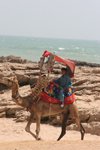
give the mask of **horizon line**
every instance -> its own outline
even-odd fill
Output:
[[[63,38],[49,37],[38,37],[28,36],[24,35],[26,36],[20,35],[1,35],[0,33],[0,36],[4,36],[17,37],[21,37],[34,38],[39,38],[52,39],[57,39],[70,40],[77,40],[90,41],[100,41],[100,40],[95,40],[91,39],[93,40],[89,39],[77,39],[71,38],[73,39],[67,38]]]

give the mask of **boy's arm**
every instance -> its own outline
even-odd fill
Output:
[[[66,81],[65,88],[70,88],[72,86],[72,82],[69,76],[67,76]]]
[[[59,85],[60,79],[60,78],[59,78],[56,80]]]

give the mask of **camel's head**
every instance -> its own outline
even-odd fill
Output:
[[[18,81],[16,76],[11,76],[13,77],[6,78],[2,78],[2,83],[7,85],[8,86],[9,86],[14,89],[18,89],[19,88]]]

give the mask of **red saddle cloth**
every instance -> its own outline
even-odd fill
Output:
[[[46,102],[54,104],[61,104],[61,101],[52,97],[50,97],[47,93],[43,92],[40,94],[41,99],[45,101]],[[70,96],[65,98],[64,101],[65,104],[72,104],[74,102],[75,98],[75,93],[74,93]]]

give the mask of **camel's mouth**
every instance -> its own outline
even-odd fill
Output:
[[[12,76],[8,78],[9,81],[18,82],[18,81],[16,76]]]
[[[13,76],[8,78],[6,77],[5,77],[0,80],[0,82],[8,86],[13,87],[11,86],[15,83],[18,83],[17,77],[15,76]]]

